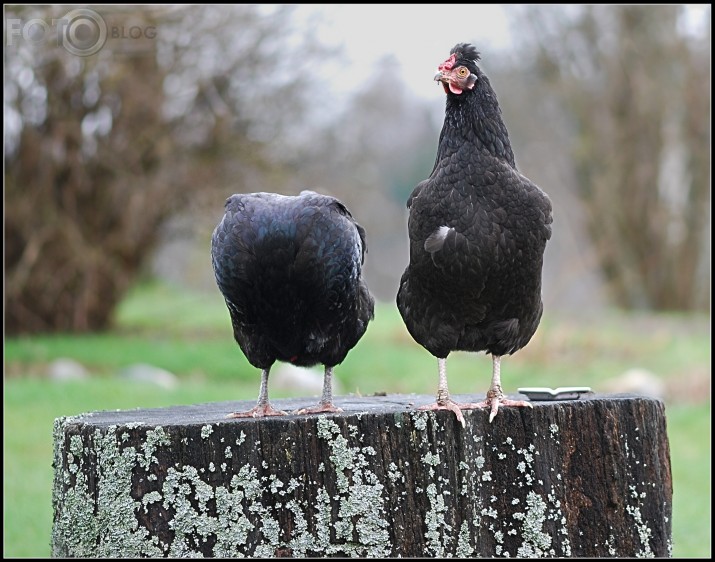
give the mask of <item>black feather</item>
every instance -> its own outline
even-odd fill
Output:
[[[457,54],[457,60],[458,64],[462,61],[472,61],[475,63],[480,60],[480,54],[474,46],[468,43],[459,43],[450,50],[450,54]]]
[[[459,43],[450,52],[456,55],[456,66],[465,64],[477,77],[474,88],[458,94],[448,93],[444,123],[440,135],[437,157],[431,176],[417,186],[408,200],[409,216],[410,261],[401,279],[397,297],[397,305],[409,331],[416,341],[437,357],[444,358],[453,350],[484,351],[496,356],[513,353],[528,343],[538,327],[542,315],[541,282],[544,249],[551,234],[552,210],[549,198],[541,189],[517,171],[508,134],[495,93],[487,77],[476,64],[480,57],[473,45]]]
[[[257,368],[269,369],[275,361],[290,362],[299,366],[323,365],[330,367],[341,363],[362,336],[373,316],[374,304],[362,274],[366,246],[365,231],[354,219],[346,207],[337,199],[304,190],[299,196],[286,196],[270,193],[236,194],[227,199],[223,218],[213,233],[211,253],[216,282],[225,299],[230,315],[235,339],[250,363]]]

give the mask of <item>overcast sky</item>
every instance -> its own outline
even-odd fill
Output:
[[[451,48],[458,42],[473,42],[486,62],[490,53],[509,48],[512,43],[512,32],[507,12],[517,9],[519,5],[433,4],[422,5],[374,4],[350,4],[346,5],[326,4],[300,4],[298,8],[298,17],[320,14],[323,23],[320,27],[320,38],[330,44],[343,44],[349,67],[330,77],[339,92],[349,92],[374,75],[379,60],[387,54],[394,54],[403,81],[414,94],[425,99],[443,101],[443,92],[432,80],[437,65],[447,58]],[[710,4],[691,4],[684,24],[696,32],[703,26]],[[389,72],[394,72],[394,68],[386,69],[385,84],[389,86]]]
[[[432,80],[436,66],[448,57],[450,49],[458,42],[473,42],[483,54],[510,46],[511,39],[509,23],[503,8],[499,5],[440,4],[422,5],[375,4],[323,5],[302,4],[298,9],[303,18],[319,12],[324,23],[320,28],[320,38],[330,44],[344,44],[349,70],[334,77],[334,81],[347,91],[374,75],[379,60],[386,55],[393,54],[397,60],[402,79],[415,94],[426,99],[443,99],[443,92]],[[389,84],[389,75],[385,75],[386,85]],[[395,69],[385,69],[386,73]]]

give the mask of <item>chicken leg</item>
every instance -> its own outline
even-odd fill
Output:
[[[268,399],[268,379],[270,368],[262,370],[260,390],[257,404],[250,410],[243,412],[236,412],[226,415],[230,418],[257,417],[287,415],[287,412],[274,409]]]

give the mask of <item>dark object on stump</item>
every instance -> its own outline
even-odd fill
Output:
[[[258,402],[251,410],[231,413],[231,417],[253,417],[287,414],[271,405],[268,398],[269,371],[277,360],[304,367],[320,364],[324,366],[323,394],[319,404],[294,413],[338,412],[332,401],[332,369],[341,362],[362,337],[374,315],[374,302],[361,272],[367,247],[365,229],[354,220],[346,206],[335,198],[305,190],[296,197],[264,192],[232,195],[226,200],[224,216],[213,232],[211,248],[212,264],[217,284],[229,310],[235,340],[251,365],[262,370]]]
[[[524,400],[509,401],[504,395],[501,383],[501,357],[517,352],[529,343],[541,321],[543,309],[541,291],[544,250],[552,232],[552,205],[548,196],[534,183],[518,172],[508,133],[495,92],[478,63],[480,56],[475,47],[467,43],[459,43],[451,49],[449,58],[440,64],[435,77],[446,93],[446,107],[434,167],[429,177],[415,187],[407,201],[410,260],[401,278],[396,300],[397,306],[411,337],[438,360],[439,381],[436,400],[429,409],[450,409],[464,425],[462,410],[483,407],[490,409],[490,418],[496,417],[500,406],[529,406]],[[485,399],[472,403],[457,403],[449,397],[446,359],[452,351],[484,352],[492,356],[492,377]]]
[[[465,429],[449,411],[419,412],[414,408],[432,401],[429,396],[390,395],[383,397],[342,397],[335,400],[342,414],[288,416],[257,419],[225,419],[237,403],[220,403],[147,410],[101,412],[57,419],[55,429],[52,555],[66,557],[305,556],[418,557],[422,556],[605,557],[671,556],[672,483],[664,407],[661,401],[630,396],[601,396],[571,401],[536,402],[533,409],[504,408],[491,425],[486,410],[465,411]],[[287,411],[305,405],[305,400],[276,400]]]

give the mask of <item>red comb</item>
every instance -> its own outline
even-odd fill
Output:
[[[449,58],[439,65],[438,70],[451,70],[453,67],[456,61],[456,54],[452,54]]]

